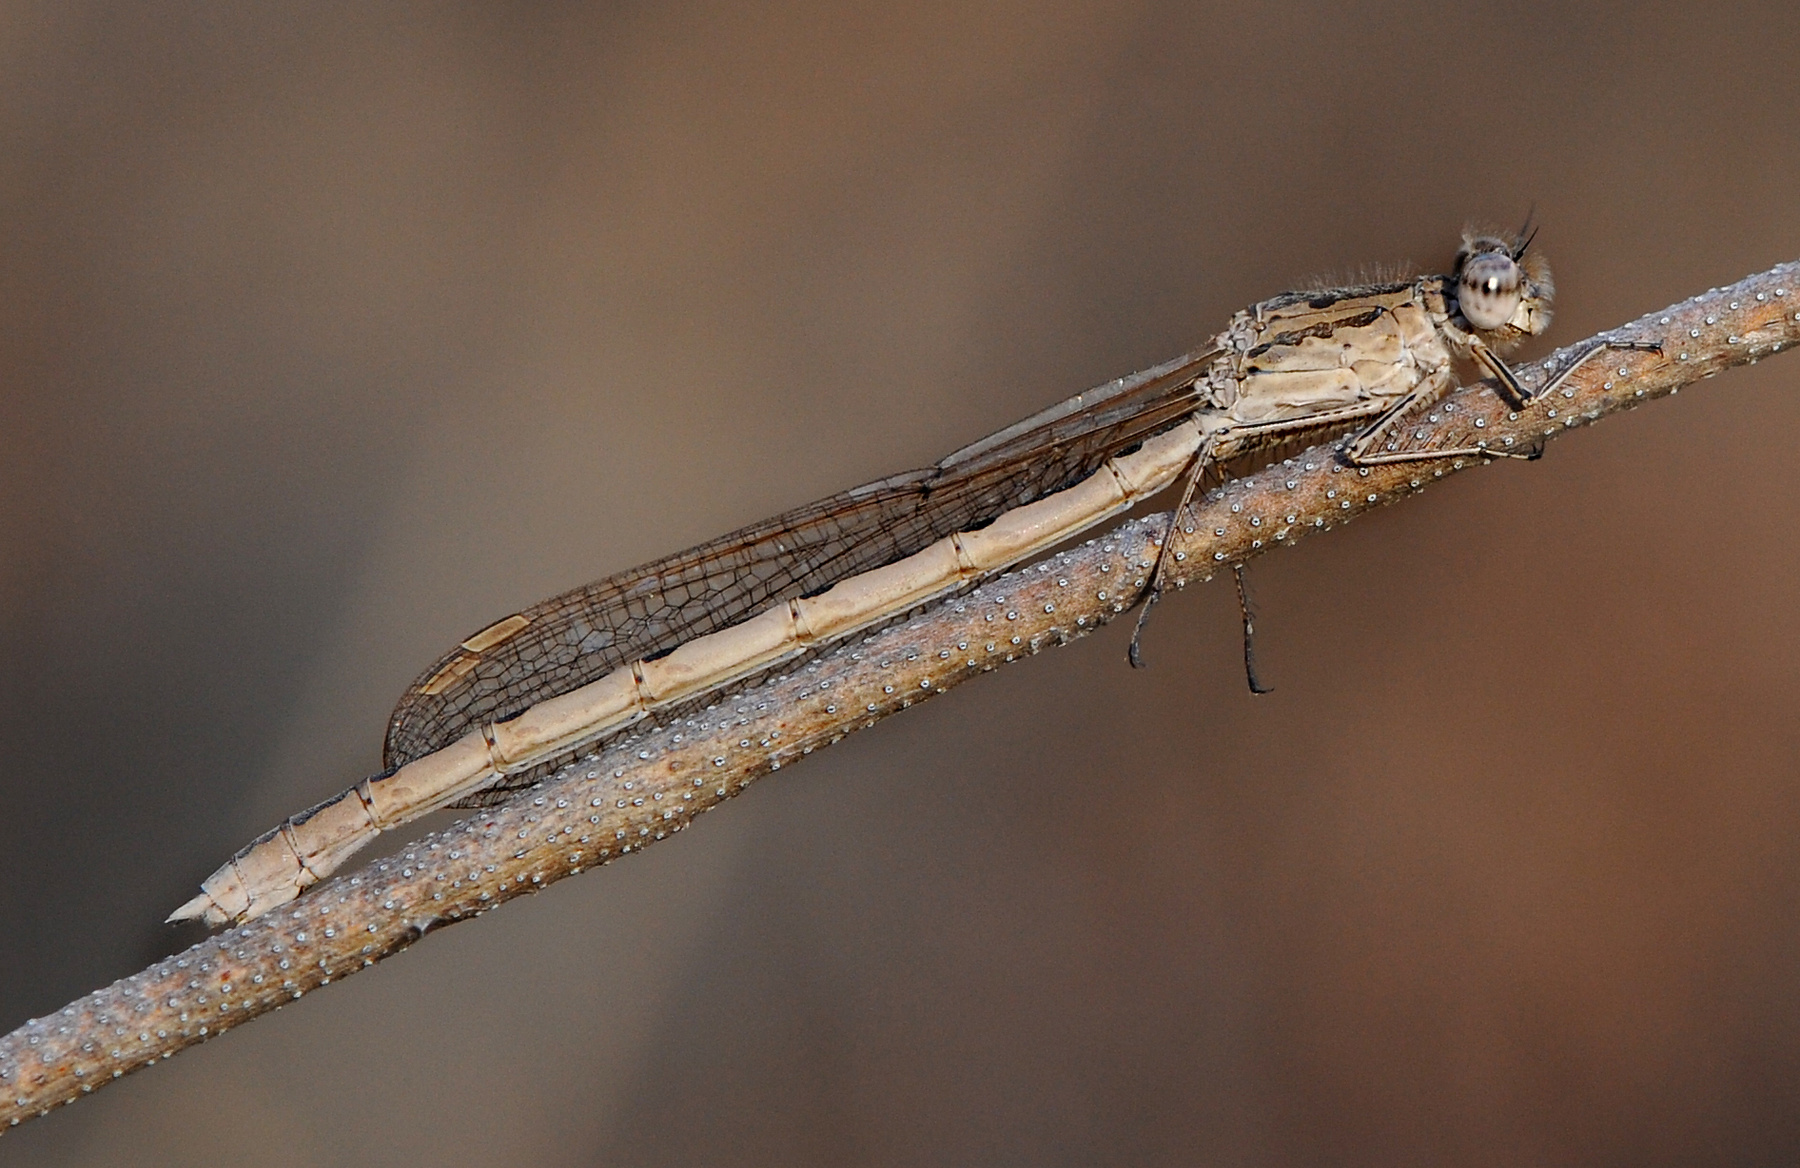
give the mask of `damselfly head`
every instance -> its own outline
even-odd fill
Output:
[[[1542,332],[1549,327],[1554,290],[1548,265],[1538,254],[1527,255],[1530,237],[1501,238],[1491,235],[1468,233],[1458,254],[1454,274],[1458,308],[1465,321],[1475,332],[1500,334],[1489,341],[1515,340]]]

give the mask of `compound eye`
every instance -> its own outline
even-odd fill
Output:
[[[1506,324],[1512,317],[1520,302],[1521,273],[1518,265],[1509,255],[1499,252],[1484,252],[1470,257],[1463,266],[1458,283],[1458,303],[1464,318],[1477,330],[1491,330]]]

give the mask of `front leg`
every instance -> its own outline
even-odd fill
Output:
[[[1532,456],[1491,450],[1484,446],[1422,451],[1375,450],[1395,426],[1419,410],[1435,405],[1457,387],[1448,370],[1444,370],[1423,382],[1393,404],[1345,446],[1345,459],[1351,465],[1359,467],[1470,456],[1528,458]]]
[[[1458,457],[1536,459],[1537,454],[1496,450],[1486,445],[1424,451],[1374,451],[1393,426],[1422,405],[1435,404],[1456,387],[1447,375],[1420,385],[1377,418],[1346,447],[1346,460],[1353,466],[1367,466]],[[1662,352],[1661,341],[1600,341],[1588,348],[1535,392],[1527,390],[1509,367],[1478,338],[1471,338],[1470,355],[1475,362],[1498,381],[1503,395],[1509,397],[1520,408],[1559,389],[1575,371],[1603,350]]]
[[[1584,351],[1555,375],[1542,389],[1534,392],[1526,389],[1509,367],[1478,338],[1471,338],[1471,357],[1485,370],[1497,379],[1505,392],[1517,404],[1522,406],[1561,387],[1574,372],[1602,351],[1644,351],[1662,354],[1663,348],[1661,341],[1619,341],[1605,340],[1597,342]]]

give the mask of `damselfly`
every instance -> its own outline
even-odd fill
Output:
[[[1207,472],[1296,439],[1320,440],[1362,428],[1336,455],[1354,465],[1448,457],[1520,457],[1484,445],[1412,450],[1393,438],[1400,423],[1454,389],[1457,362],[1470,362],[1520,405],[1548,392],[1602,347],[1656,349],[1655,342],[1607,342],[1580,355],[1543,388],[1528,392],[1501,359],[1503,351],[1549,326],[1553,291],[1547,264],[1521,239],[1469,233],[1448,276],[1283,294],[1240,311],[1210,343],[1174,360],[1076,396],[956,452],[934,466],[878,480],[539,603],[476,632],[440,659],[407,690],[390,719],[384,755],[388,770],[283,823],[232,857],[170,919],[202,918],[213,924],[255,916],[293,899],[378,834],[440,807],[489,805],[648,715],[670,716],[731,686],[1017,564],[1185,479],[1178,518]],[[1149,595],[1164,579],[1160,561]]]

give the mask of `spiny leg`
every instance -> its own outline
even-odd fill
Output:
[[[1592,345],[1554,375],[1542,389],[1535,392],[1526,391],[1517,378],[1497,356],[1483,346],[1474,351],[1475,359],[1493,373],[1510,392],[1517,392],[1520,402],[1528,402],[1548,395],[1563,385],[1570,376],[1597,354],[1606,351],[1634,351],[1663,353],[1662,341],[1624,341],[1602,340]]]
[[[1349,440],[1344,447],[1347,460],[1353,465],[1366,465],[1370,460],[1384,457],[1370,454],[1370,449],[1400,417],[1411,412],[1415,406],[1427,400],[1434,402],[1448,391],[1448,385],[1417,386],[1388,407],[1361,431]]]
[[[1394,424],[1427,399],[1434,402],[1453,386],[1446,383],[1441,386],[1421,386],[1398,402],[1349,443],[1346,449],[1347,460],[1353,465],[1368,466],[1455,457],[1511,458],[1533,461],[1540,454],[1497,450],[1485,445],[1421,451],[1375,453],[1372,448]],[[1549,394],[1563,385],[1573,373],[1598,353],[1608,350],[1662,352],[1661,341],[1601,341],[1594,344],[1561,370],[1539,391],[1528,391],[1509,367],[1485,345],[1477,340],[1471,347],[1471,358],[1499,382],[1503,393],[1521,406]]]
[[[1243,652],[1247,684],[1252,693],[1258,695],[1271,693],[1274,687],[1262,685],[1257,672],[1254,650],[1254,615],[1248,597],[1243,564],[1233,565],[1234,576],[1243,624]]]
[[[1358,403],[1312,415],[1269,422],[1245,423],[1215,431],[1208,436],[1193,462],[1193,470],[1187,479],[1182,498],[1172,515],[1160,546],[1142,611],[1137,619],[1128,653],[1133,668],[1144,668],[1141,652],[1141,636],[1151,608],[1160,596],[1166,572],[1167,547],[1183,514],[1187,510],[1206,471],[1214,462],[1220,448],[1228,445],[1235,451],[1257,448],[1257,444],[1332,429],[1370,416],[1372,403]]]
[[[1193,498],[1206,468],[1211,464],[1220,435],[1216,432],[1207,437],[1194,457],[1180,500],[1171,515],[1158,549],[1142,608],[1135,624],[1128,652],[1128,660],[1133,668],[1144,668],[1141,654],[1141,636],[1151,610],[1160,596],[1166,571],[1168,548],[1175,535],[1176,529]]]
[[[1530,458],[1534,456],[1504,451],[1495,451],[1485,447],[1469,447],[1422,451],[1374,452],[1373,447],[1384,438],[1390,429],[1421,406],[1433,406],[1456,387],[1447,375],[1420,385],[1402,397],[1344,446],[1346,461],[1355,466],[1368,466],[1466,456]]]

